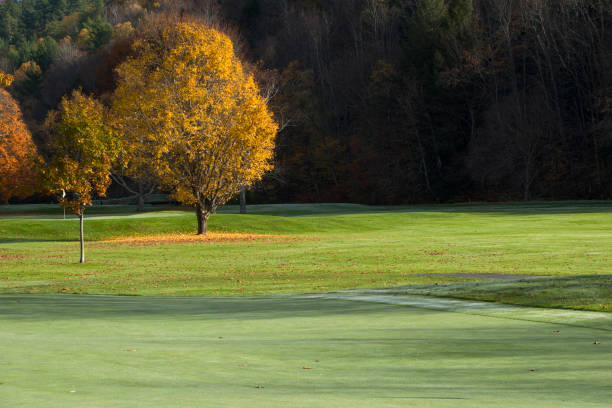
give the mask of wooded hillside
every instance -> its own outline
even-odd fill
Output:
[[[173,20],[197,18],[231,34],[238,52],[250,60],[281,126],[276,145],[276,169],[252,189],[261,201],[350,201],[378,204],[480,200],[612,198],[612,5],[606,0],[189,0],[180,1],[92,0],[8,0],[0,5],[0,69],[16,75],[10,91],[18,100],[42,154],[49,139],[41,125],[48,110],[56,107],[63,95],[78,87],[103,99],[116,87],[114,68],[130,54],[135,35],[154,15]]]

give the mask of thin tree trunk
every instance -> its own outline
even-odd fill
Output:
[[[246,202],[246,186],[242,186],[240,189],[240,214],[245,214],[247,213]]]
[[[529,156],[528,155],[525,166],[524,181],[524,201],[528,202],[530,198],[531,178],[531,160]]]
[[[79,215],[80,229],[80,263],[84,263],[85,261],[84,239],[83,224],[83,213],[82,211]]]

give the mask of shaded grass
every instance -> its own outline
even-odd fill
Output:
[[[2,406],[89,407],[197,407],[208,406],[239,407],[450,407],[608,407],[612,399],[609,364],[612,342],[610,331],[523,320],[519,311],[510,319],[462,313],[339,300],[309,299],[293,296],[272,296],[241,298],[183,298],[32,295],[4,296],[0,296],[0,350],[2,362],[0,393]]]
[[[506,281],[478,282],[426,285],[417,285],[390,289],[388,293],[399,295],[405,295],[409,294],[479,300],[531,306],[558,308],[568,308],[582,310],[592,310],[612,312],[612,274],[608,275],[535,278]]]
[[[57,204],[21,204],[17,205],[0,205],[0,217],[15,216],[27,216],[48,215],[52,216],[63,217],[63,209]],[[136,205],[118,204],[120,205],[98,205],[86,208],[85,213],[89,215],[116,213],[135,213]],[[145,211],[156,211],[172,207],[168,205],[145,205]],[[68,212],[66,214],[67,218],[72,218],[76,217]]]

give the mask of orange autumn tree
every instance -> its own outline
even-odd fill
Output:
[[[59,195],[59,201],[62,206],[78,216],[80,221],[80,263],[85,262],[84,245],[83,222],[85,208],[92,204],[93,194],[104,196],[111,182],[110,175],[112,165],[120,150],[120,144],[115,134],[107,124],[107,113],[103,105],[92,97],[84,95],[80,90],[75,90],[70,98],[64,97],[61,102],[59,111],[49,112],[45,125],[54,138],[52,157],[45,170],[46,189]]]
[[[6,73],[2,71],[0,71],[0,87],[7,87],[11,85],[14,80],[14,76]]]
[[[118,128],[129,151],[146,151],[162,186],[173,191],[173,196],[181,202],[195,207],[198,224],[198,234],[207,233],[207,219],[216,209],[238,193],[240,186],[250,185],[270,169],[277,126],[251,74],[247,73],[234,51],[232,42],[228,36],[216,30],[197,23],[181,23],[165,28],[160,34],[135,42],[135,56],[118,66],[119,83],[114,95],[113,106]]]
[[[18,104],[6,90],[0,88],[0,200],[6,204],[12,198],[24,198],[36,192],[38,184],[38,176],[36,162],[40,159],[30,133],[23,120]],[[3,86],[9,86],[13,77],[0,71],[0,81]]]

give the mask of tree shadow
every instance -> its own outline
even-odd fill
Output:
[[[31,238],[0,238],[0,244],[9,244],[28,243],[32,243],[55,242],[72,242],[78,240],[78,238],[73,239],[57,238],[39,238],[35,239]]]
[[[109,295],[78,295],[60,294],[38,295],[4,295],[0,296],[0,316],[5,319],[32,319],[36,320],[73,319],[81,319],[107,317],[140,318],[165,316],[169,318],[175,316],[190,317],[194,319],[231,319],[236,318],[263,319],[336,315],[364,314],[381,312],[381,308],[392,307],[378,304],[346,301],[342,300],[325,300],[291,296],[213,297],[153,297]],[[436,313],[436,311],[425,311],[425,313]]]
[[[607,213],[612,211],[612,201],[559,201],[549,202],[532,201],[530,202],[486,203],[427,204],[417,205],[387,206],[373,206],[357,204],[333,203],[307,204],[276,204],[248,205],[248,214],[288,217],[364,214],[397,213],[473,213],[527,215],[556,214]],[[219,208],[218,214],[239,214],[239,206],[234,205]]]

